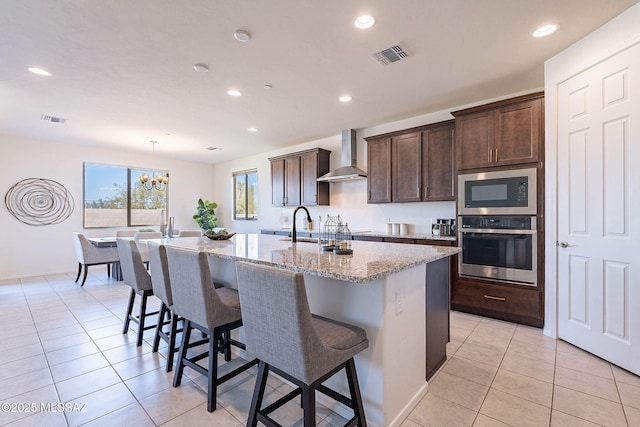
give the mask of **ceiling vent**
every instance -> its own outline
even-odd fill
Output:
[[[402,48],[399,44],[397,44],[378,52],[372,53],[371,56],[380,64],[384,66],[391,64],[391,63],[399,61],[407,57],[408,55]]]
[[[63,124],[68,120],[64,118],[62,118],[51,116],[45,115],[41,115],[41,119],[47,121],[54,123],[58,123]]]

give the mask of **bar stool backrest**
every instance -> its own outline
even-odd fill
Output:
[[[125,283],[133,288],[137,292],[152,289],[151,278],[143,263],[138,247],[135,241],[127,238],[117,238],[117,247],[119,256],[123,279]]]
[[[167,307],[171,307],[173,304],[172,291],[171,293],[166,247],[157,242],[149,242],[148,244],[151,281],[154,295],[164,302]]]
[[[228,323],[237,319],[237,310],[229,308],[223,303],[218,294],[212,280],[206,253],[187,250],[171,247],[167,247],[167,255],[169,270],[170,283],[172,294],[174,312],[179,315],[203,327],[214,328]]]
[[[327,352],[312,324],[312,317],[308,303],[303,274],[272,267],[237,261],[237,279],[245,331],[247,352],[268,364],[272,365],[295,377],[310,383],[333,367],[324,366],[322,354]]]

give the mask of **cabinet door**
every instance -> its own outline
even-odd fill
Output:
[[[493,165],[506,165],[538,162],[539,158],[541,127],[541,119],[542,99],[534,100],[500,108],[496,113],[496,133],[493,156]]]
[[[296,206],[300,205],[301,184],[300,173],[300,159],[299,155],[294,157],[289,157],[284,159],[285,181],[285,188],[284,192],[285,204],[287,206]]]
[[[284,159],[280,159],[276,160],[271,160],[271,177],[272,199],[272,206],[283,206],[285,203],[285,166]]]
[[[319,150],[319,151],[302,154],[300,158],[301,164],[301,198],[302,204],[306,206],[319,205],[329,205],[329,182],[317,182],[317,178],[323,175],[329,171],[329,151]]]
[[[391,138],[386,138],[378,140],[371,140],[367,141],[367,150],[368,156],[367,160],[368,166],[367,176],[368,194],[368,198],[367,203],[391,203]]]
[[[491,166],[493,145],[494,133],[494,111],[482,111],[463,116],[456,117],[455,124],[455,132],[457,163],[457,168],[461,170]]]
[[[421,201],[421,163],[422,158],[421,147],[421,132],[416,132],[393,137],[391,141],[392,147],[392,202],[414,202]]]
[[[423,132],[422,141],[422,184],[423,190],[422,201],[431,201],[455,200],[454,171],[454,122],[440,126],[436,126]]]

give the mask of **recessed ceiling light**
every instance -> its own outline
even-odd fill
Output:
[[[272,85],[268,84],[266,84],[262,87],[266,90],[268,90],[272,89]]]
[[[35,67],[28,67],[28,70],[33,73],[42,76],[52,76],[52,74],[45,70],[41,68]]]
[[[242,30],[238,30],[234,32],[234,38],[239,41],[243,42],[247,42],[251,39],[251,35],[248,31]]]
[[[258,132],[258,129],[254,127],[249,127],[247,130],[247,131],[252,132]]]
[[[361,15],[356,18],[354,22],[354,26],[359,29],[366,29],[370,28],[375,24],[375,20],[373,16],[367,15]]]
[[[214,151],[220,149],[219,147],[209,146],[210,147],[206,147],[205,149],[210,151]]]
[[[198,72],[207,73],[209,70],[208,66],[204,64],[198,63],[193,66],[194,70],[195,70]]]
[[[342,102],[350,102],[352,99],[353,98],[349,95],[342,95],[344,96],[340,96],[339,100]]]
[[[233,89],[227,91],[227,94],[234,97],[238,97],[242,96],[242,93],[240,91]]]
[[[533,34],[534,37],[542,37],[547,36],[555,32],[559,27],[559,25],[555,24],[548,24],[543,26],[542,26],[535,30]]]

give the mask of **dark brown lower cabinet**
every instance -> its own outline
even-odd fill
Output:
[[[446,360],[446,346],[449,341],[449,337],[450,319],[449,315],[450,287],[449,264],[450,256],[427,264],[426,273],[426,380],[428,380]]]
[[[543,327],[543,294],[536,288],[528,288],[523,286],[505,285],[466,278],[459,278],[452,284],[451,309],[538,327]]]

